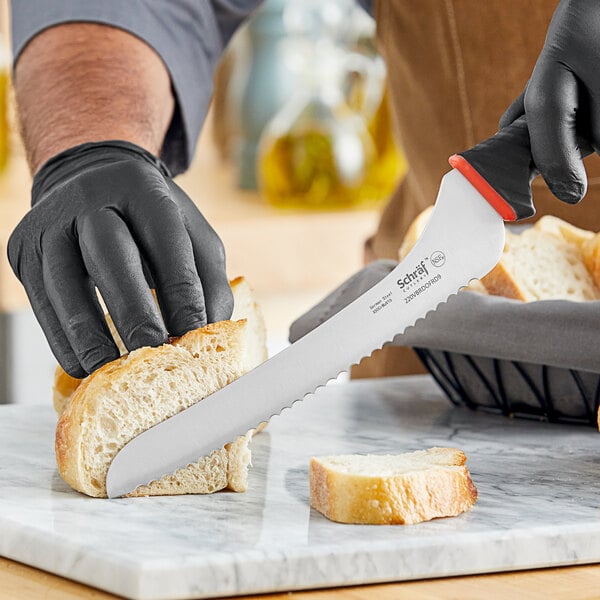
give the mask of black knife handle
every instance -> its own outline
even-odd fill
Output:
[[[531,182],[538,173],[532,158],[529,133],[525,116],[521,116],[510,125],[500,130],[494,135],[466,151],[452,156],[449,161],[452,166],[461,172],[499,213],[505,221],[514,221],[533,216],[535,212],[531,191]]]

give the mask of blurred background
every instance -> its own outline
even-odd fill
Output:
[[[379,213],[406,167],[394,135],[387,98],[386,67],[375,47],[375,22],[352,0],[268,0],[236,34],[225,53],[216,74],[212,106],[190,171],[177,179],[224,240],[230,278],[243,274],[254,288],[266,318],[271,354],[286,346],[289,323],[363,265],[363,243],[376,227]],[[6,244],[11,231],[28,209],[31,180],[19,136],[11,81],[8,0],[0,1],[0,402],[49,402],[55,362],[32,315],[23,289],[10,270],[6,256]]]

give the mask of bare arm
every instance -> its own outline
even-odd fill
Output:
[[[31,170],[34,174],[44,162],[61,151],[82,143],[114,139],[132,142],[157,155],[174,111],[174,101],[168,72],[164,64],[151,47],[133,35],[116,28],[100,24],[72,23],[50,28],[39,34],[27,46],[16,64],[15,87],[23,137]]]

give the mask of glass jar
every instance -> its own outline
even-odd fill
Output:
[[[364,118],[347,104],[342,85],[343,72],[338,49],[329,44],[319,44],[314,58],[319,62],[310,67],[301,90],[283,108],[267,126],[262,136],[259,151],[258,174],[260,190],[267,201],[279,207],[322,209],[327,210],[359,206],[371,201],[366,184],[376,156],[376,149]]]
[[[285,15],[289,30],[304,33],[303,41],[292,40],[285,49],[288,62],[298,74],[298,90],[264,129],[259,147],[257,170],[260,192],[267,201],[278,207],[318,209],[323,210],[375,206],[388,198],[406,167],[393,135],[393,127],[387,95],[385,63],[375,50],[373,20],[346,0],[324,3],[319,0],[304,0],[300,3],[291,3]],[[310,30],[312,39],[305,37]]]

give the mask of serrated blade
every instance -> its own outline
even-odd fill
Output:
[[[310,394],[412,325],[473,279],[482,277],[496,265],[502,254],[505,233],[502,218],[458,171],[453,170],[444,176],[433,213],[423,234],[407,257],[384,279],[326,322],[270,359],[219,391],[139,435],[122,448],[110,465],[106,483],[108,497],[121,496],[190,464],[228,443]]]

